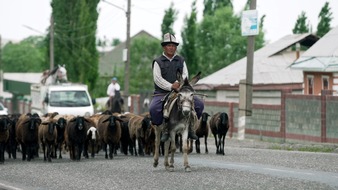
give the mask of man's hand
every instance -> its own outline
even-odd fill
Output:
[[[177,92],[178,92],[180,85],[178,82],[174,82],[171,87],[171,89]]]

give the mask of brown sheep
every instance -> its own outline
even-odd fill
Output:
[[[229,128],[229,121],[227,113],[223,112],[218,112],[212,116],[209,122],[210,128],[212,133],[213,133],[215,140],[216,150],[216,154],[225,154],[224,151],[224,144],[225,138]]]
[[[16,136],[17,142],[21,145],[22,155],[22,160],[26,160],[26,155],[27,157],[27,161],[29,161],[34,158],[34,154],[39,153],[37,152],[38,148],[38,128],[41,123],[41,120],[38,114],[34,113],[35,114],[28,113],[26,114],[22,114],[19,118],[16,127]]]
[[[5,160],[4,156],[5,154],[5,149],[9,139],[9,129],[11,124],[11,120],[10,119],[7,115],[1,115],[0,118],[0,164],[3,164]]]
[[[44,157],[44,161],[48,161],[49,162],[53,161],[51,159],[53,151],[57,143],[57,121],[51,118],[49,118],[49,119],[42,122],[39,127],[38,132],[39,141],[43,151]],[[47,151],[46,153],[46,149],[47,147]]]
[[[108,144],[109,146],[109,158],[112,159],[113,157],[113,153],[116,153],[115,150],[116,145],[118,145],[120,141],[121,135],[121,123],[119,122],[123,121],[117,116],[113,115],[102,115],[102,116],[99,120],[97,127],[99,134],[100,142],[102,145],[105,152],[105,158],[108,159],[107,146]]]
[[[131,139],[135,155],[135,156],[139,155],[137,154],[136,145],[136,139],[138,143],[138,154],[144,156],[144,150],[146,142],[146,139],[149,140],[149,136],[151,135],[151,130],[152,128],[149,116],[144,116],[134,115],[136,116],[130,118],[128,125],[129,130],[130,138]]]
[[[47,121],[51,118],[54,118],[57,114],[58,116],[58,112],[54,112],[50,113],[47,113],[41,116],[40,117],[40,118],[42,122]]]

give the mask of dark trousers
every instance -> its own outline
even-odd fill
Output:
[[[163,120],[163,102],[160,100],[166,95],[160,95],[156,94],[152,99],[151,103],[150,104],[149,110],[151,118],[152,124],[157,125],[158,125],[162,124]],[[200,118],[204,109],[204,105],[203,101],[199,98],[195,96],[194,97],[194,108],[196,112],[198,119]]]

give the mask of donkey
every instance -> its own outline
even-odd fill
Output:
[[[170,136],[169,140],[164,143],[164,163],[166,170],[170,171],[174,171],[174,156],[176,149],[175,142],[175,138],[176,134],[182,134],[183,150],[183,155],[185,171],[190,173],[191,169],[188,160],[188,152],[189,148],[187,143],[188,135],[188,130],[189,126],[195,126],[195,122],[197,122],[197,117],[194,108],[194,103],[193,98],[195,93],[193,87],[198,81],[200,77],[201,72],[200,72],[190,80],[190,83],[187,78],[183,79],[181,73],[177,70],[176,77],[180,84],[180,87],[177,93],[177,98],[174,100],[172,109],[169,116],[168,122],[159,126],[155,126],[155,148],[154,161],[153,166],[156,167],[158,166],[159,154],[160,138],[161,132],[166,124],[168,128]],[[171,154],[170,163],[168,162],[169,150]]]

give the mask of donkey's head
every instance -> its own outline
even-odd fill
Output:
[[[194,76],[190,82],[189,82],[187,78],[183,79],[182,75],[179,70],[178,70],[176,74],[177,79],[180,84],[180,87],[177,95],[178,97],[177,101],[179,109],[182,113],[184,116],[188,116],[194,109],[194,96],[195,90],[194,92],[193,85],[195,85],[197,83],[200,78],[200,76],[201,72],[200,72],[195,76]]]

